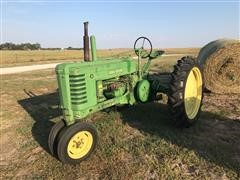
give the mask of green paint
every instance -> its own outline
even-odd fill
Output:
[[[147,78],[148,71],[151,60],[150,56],[148,61],[143,67],[137,62],[128,57],[124,58],[108,60],[100,60],[96,61],[97,58],[96,53],[96,46],[95,37],[91,36],[92,61],[88,62],[70,63],[64,63],[57,66],[56,70],[59,89],[60,105],[63,111],[63,116],[68,126],[80,120],[90,114],[115,105],[120,105],[127,104],[134,105],[137,101],[144,102],[150,100],[148,99],[150,92],[150,84]],[[138,89],[136,94],[136,88]]]
[[[150,92],[150,84],[148,80],[142,80],[138,83],[137,90],[137,95],[138,99],[142,102],[147,102],[149,98]]]
[[[93,61],[97,60],[96,46],[96,41],[95,36],[92,35],[90,38],[91,46],[92,62]]]

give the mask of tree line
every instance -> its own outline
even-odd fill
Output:
[[[16,44],[8,42],[5,43],[1,44],[0,45],[0,50],[60,50],[63,48],[42,48],[40,44],[38,43],[26,43]],[[64,48],[64,49],[69,50],[83,50],[83,48],[79,48],[69,47],[68,48]]]
[[[17,44],[6,42],[7,43],[0,44],[0,50],[36,50],[41,49],[41,45],[38,43],[25,43]]]

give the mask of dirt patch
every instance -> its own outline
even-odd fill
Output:
[[[208,111],[216,113],[216,115],[219,115],[227,120],[228,119],[235,120],[240,122],[240,105],[239,107],[240,101],[240,94],[222,94],[207,93],[205,96],[203,104],[203,109]]]
[[[9,164],[12,160],[14,157],[14,159],[18,158],[18,154],[17,151],[18,147],[16,141],[15,143],[16,137],[15,139],[16,135],[13,131],[5,133],[0,137],[1,140],[0,143],[1,150],[0,165],[5,166]]]

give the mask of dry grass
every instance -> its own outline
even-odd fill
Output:
[[[167,54],[198,54],[200,49],[198,48],[166,48],[164,49]]]
[[[83,58],[83,51],[81,50],[42,50],[40,51],[37,50],[33,51],[0,51],[1,54],[2,52],[2,56],[0,56],[1,67],[6,67],[10,66],[23,65],[38,64],[47,63],[60,62],[78,60],[82,60]],[[123,49],[107,49],[99,50],[97,51],[97,55],[99,58],[112,57],[132,56],[136,56],[133,50],[131,49],[127,49],[121,48]],[[175,53],[184,54],[197,54],[197,53],[199,49],[197,48],[174,48],[170,49],[165,49],[167,54],[177,54]]]
[[[71,59],[82,58],[83,56],[83,52],[81,51],[68,50],[64,51],[60,51],[54,50],[56,51],[44,50],[40,50],[42,51],[35,50],[37,51],[2,51],[2,55],[1,64],[12,64],[24,62],[36,62],[40,61],[57,60]]]
[[[13,75],[2,76],[1,87],[1,125],[0,132],[1,140],[0,145],[1,149],[0,172],[3,179],[126,179],[238,179],[240,164],[239,144],[240,130],[240,95],[222,95],[206,94],[204,99],[203,112],[198,123],[187,129],[177,129],[171,126],[171,118],[165,103],[151,103],[134,106],[126,109],[103,111],[90,116],[86,119],[95,125],[100,137],[96,152],[87,160],[76,166],[64,165],[50,155],[47,146],[48,134],[54,122],[60,119],[62,113],[58,108],[58,95],[55,91],[57,87],[53,70],[45,70]],[[165,64],[166,68],[162,68],[161,71],[169,71],[167,62],[176,63],[173,59],[154,60],[153,69],[160,66],[161,62]]]
[[[0,57],[1,66],[14,65],[29,64],[33,64],[41,62],[45,63],[50,61],[52,62],[62,60],[78,60],[76,59],[82,60],[83,58],[83,51],[81,50],[36,50],[34,51],[0,51],[3,54]],[[106,50],[98,50],[97,53],[99,58],[106,57],[129,55],[131,53],[129,49],[110,49]]]

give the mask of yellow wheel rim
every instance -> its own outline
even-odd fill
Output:
[[[79,159],[87,155],[91,148],[93,143],[93,138],[92,134],[88,131],[81,131],[77,133],[70,139],[70,140],[68,144],[67,151],[68,155],[73,159]]]
[[[194,119],[196,116],[199,110],[201,102],[202,96],[202,78],[200,70],[196,67],[194,67],[190,72],[187,78],[186,86],[185,87],[184,100],[185,110],[187,115],[189,119]]]

